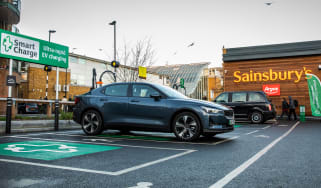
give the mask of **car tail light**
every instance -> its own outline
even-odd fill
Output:
[[[272,112],[272,107],[270,103],[268,106],[270,112],[271,110]]]
[[[75,98],[75,104],[79,103],[80,102],[80,98],[76,97]]]

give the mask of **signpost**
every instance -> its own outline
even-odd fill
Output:
[[[29,62],[45,65],[49,65],[55,67],[68,68],[68,63],[69,47],[61,45],[42,40],[15,33],[0,29],[0,42],[1,40],[0,49],[0,57],[19,60]]]
[[[139,66],[139,70],[138,68],[139,72],[139,78],[144,79],[146,79],[147,75],[146,77],[147,73],[147,71],[146,67]]]
[[[12,75],[12,59],[34,63],[52,66],[57,67],[57,83],[59,78],[58,75],[58,67],[64,68],[68,68],[68,63],[69,47],[61,45],[42,40],[27,36],[0,29],[0,57],[11,59],[9,61],[9,79]],[[12,98],[12,86],[8,85],[7,111],[6,116],[6,133],[10,135],[11,129],[11,120]],[[56,92],[56,106],[59,105],[58,96]],[[55,129],[59,127],[55,125]],[[12,79],[9,80],[12,81]]]

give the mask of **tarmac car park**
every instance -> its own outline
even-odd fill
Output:
[[[319,149],[320,139],[317,139],[321,130],[319,122],[303,122],[276,121],[262,124],[237,123],[233,132],[218,135],[214,137],[201,137],[195,142],[182,142],[177,140],[173,134],[156,132],[132,132],[125,134],[115,131],[108,130],[97,136],[87,136],[81,130],[46,132],[8,135],[0,137],[0,165],[1,169],[0,174],[0,187],[152,187],[277,187],[316,187],[321,184],[320,175],[321,163],[319,157],[321,153]]]

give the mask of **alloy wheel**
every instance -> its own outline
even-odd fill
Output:
[[[101,119],[99,114],[95,111],[89,111],[84,114],[82,122],[82,127],[85,133],[89,135],[96,135],[100,133],[102,129],[101,126]]]
[[[199,137],[200,131],[200,124],[196,117],[190,113],[186,113],[179,115],[176,119],[174,123],[174,132],[176,136],[180,139],[185,141],[189,141]]]

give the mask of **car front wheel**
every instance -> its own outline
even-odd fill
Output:
[[[103,130],[102,123],[103,125],[102,119],[100,115],[97,111],[93,110],[88,110],[90,111],[85,112],[83,116],[82,115],[82,120],[81,122],[82,128],[86,135],[96,135],[100,134]]]
[[[261,112],[256,111],[252,113],[250,117],[252,123],[258,124],[263,122],[263,116]]]
[[[173,125],[173,131],[175,135],[179,140],[184,141],[192,141],[198,138],[199,138],[201,131],[201,126],[200,122],[197,117],[192,113],[188,112],[184,112],[179,114],[174,118]]]

